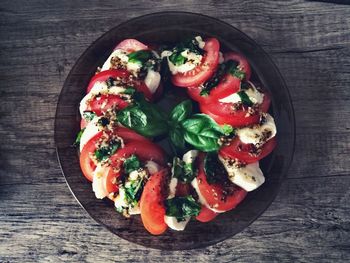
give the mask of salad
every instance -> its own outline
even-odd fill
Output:
[[[170,46],[147,45],[134,39],[127,39],[119,43],[105,62],[91,79],[86,90],[86,94],[80,103],[81,129],[77,137],[76,143],[79,147],[80,166],[83,174],[92,184],[92,189],[97,199],[109,198],[113,202],[116,211],[126,217],[134,216],[140,214],[145,230],[154,235],[160,235],[168,229],[183,231],[190,220],[197,220],[204,223],[212,220],[220,214],[232,210],[246,197],[247,193],[256,189],[264,183],[265,178],[259,166],[259,160],[270,154],[276,145],[276,126],[273,118],[268,112],[270,104],[270,95],[257,80],[251,80],[251,68],[246,58],[237,52],[220,52],[220,42],[215,38],[204,39],[199,35]],[[157,106],[155,102],[162,99],[165,85],[168,93],[175,89],[185,89],[189,99],[183,101],[167,112]],[[157,144],[160,138],[167,138],[173,150],[171,157]]]

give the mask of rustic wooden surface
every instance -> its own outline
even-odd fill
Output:
[[[0,262],[76,262],[80,261],[95,262],[233,262],[347,262],[350,258],[350,73],[350,6],[346,5],[347,1],[277,1],[116,1],[39,1],[2,0],[0,4],[0,237]],[[71,194],[60,172],[54,148],[53,127],[56,104],[63,83],[73,64],[83,51],[100,35],[121,22],[133,17],[157,11],[176,10],[198,12],[220,18],[242,30],[259,43],[273,58],[285,79],[290,90],[296,112],[297,138],[295,158],[288,176],[277,198],[266,212],[246,230],[232,238],[213,246],[202,249],[177,252],[170,252],[148,249],[125,241],[113,235],[93,221],[80,207]]]

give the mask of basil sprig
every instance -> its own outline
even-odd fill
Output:
[[[174,108],[171,112],[169,117],[170,121],[170,126],[172,127],[169,132],[169,134],[171,141],[177,150],[184,151],[186,148],[186,143],[184,138],[183,129],[181,125],[181,122],[185,120],[191,116],[192,114],[192,103],[190,100],[186,100],[174,107]]]
[[[222,129],[212,118],[205,114],[195,114],[190,118],[181,123],[184,130],[184,137],[185,141],[193,146],[197,149],[202,151],[207,152],[218,150],[220,146],[219,143],[219,138],[224,135],[224,131]]]
[[[196,202],[194,198],[190,195],[183,197],[176,197],[169,199],[165,200],[166,214],[167,216],[176,217],[178,221],[182,221],[186,220],[187,217],[196,216],[200,213],[201,207],[201,205]]]
[[[155,105],[146,101],[142,93],[136,93],[134,96],[134,104],[127,107],[117,113],[117,118],[120,123],[129,128],[144,136],[149,137],[154,137],[162,135],[168,133],[168,127],[166,115]]]
[[[176,106],[170,114],[170,125],[173,127],[170,131],[170,138],[174,146],[179,149],[184,150],[186,143],[192,145],[196,149],[207,152],[218,150],[220,146],[219,141],[220,137],[228,135],[233,131],[232,127],[228,125],[224,125],[224,127],[219,126],[212,118],[205,114],[196,114],[192,115],[192,101],[186,100]]]

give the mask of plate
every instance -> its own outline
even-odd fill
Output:
[[[295,125],[293,108],[288,90],[279,71],[268,55],[249,37],[229,24],[210,17],[198,14],[182,12],[163,12],[143,16],[133,19],[121,24],[107,32],[94,42],[80,57],[69,74],[65,82],[58,101],[55,123],[55,139],[58,158],[63,174],[70,189],[77,200],[90,216],[99,223],[123,239],[148,247],[167,250],[182,250],[208,246],[224,240],[240,232],[260,216],[272,202],[277,194],[281,183],[285,177],[293,157],[295,138]],[[237,51],[243,54],[250,62],[253,70],[253,78],[257,79],[272,93],[272,105],[271,110],[275,120],[278,132],[277,136],[278,144],[273,153],[261,162],[261,166],[267,181],[258,189],[248,194],[247,198],[234,210],[220,215],[214,220],[208,223],[201,223],[194,220],[189,223],[185,231],[180,232],[169,230],[161,236],[152,236],[144,229],[140,217],[136,216],[129,219],[124,218],[114,210],[113,203],[108,200],[99,200],[95,198],[91,185],[84,177],[80,169],[77,151],[72,145],[79,130],[80,117],[78,110],[79,101],[83,98],[89,80],[94,74],[97,67],[102,65],[108,57],[117,43],[126,38],[135,38],[145,43],[164,44],[165,40],[169,43],[178,41],[193,35],[209,36],[218,38],[224,49]],[[160,104],[167,105],[170,111],[169,101],[178,101],[184,96],[181,92],[168,95]]]

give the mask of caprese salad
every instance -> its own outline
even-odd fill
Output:
[[[97,71],[87,86],[86,94],[80,103],[81,129],[77,137],[76,143],[79,147],[80,166],[83,174],[92,184],[92,189],[98,199],[108,198],[113,202],[116,211],[126,217],[140,214],[144,226],[150,234],[159,235],[165,232],[168,228],[179,231],[184,230],[191,218],[205,223],[212,220],[219,214],[232,210],[244,199],[248,192],[255,190],[264,183],[265,179],[259,165],[259,160],[270,154],[276,145],[276,126],[273,118],[268,112],[270,104],[270,95],[257,81],[251,79],[251,68],[245,57],[236,52],[220,52],[220,42],[215,38],[204,38],[197,36],[171,46],[161,47],[142,43],[134,39],[127,39],[119,43],[105,62]],[[154,101],[161,99],[166,78],[171,82],[168,90],[179,88],[185,88],[190,99],[183,101],[167,113],[157,107]],[[173,156],[169,156],[156,142],[160,136],[167,137],[174,151]],[[194,112],[193,103],[198,103],[200,112]]]

